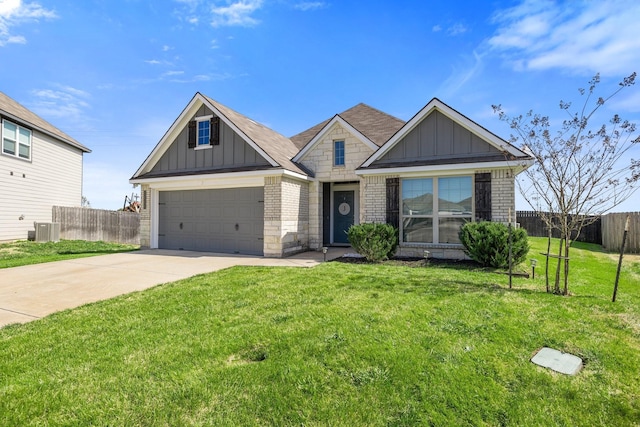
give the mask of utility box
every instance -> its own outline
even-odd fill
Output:
[[[35,242],[58,242],[60,234],[60,223],[35,223]]]

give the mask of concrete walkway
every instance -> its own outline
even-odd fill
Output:
[[[0,327],[13,323],[25,323],[48,315],[55,312],[128,293],[145,289],[164,283],[171,282],[196,275],[239,265],[256,266],[276,266],[311,267],[323,262],[324,255],[320,252],[308,252],[281,259],[250,256],[184,251],[160,250],[142,250],[133,252],[105,255],[4,269],[0,269]],[[350,248],[330,248],[327,254],[327,261],[336,258],[351,250]]]

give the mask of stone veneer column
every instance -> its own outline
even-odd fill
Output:
[[[265,177],[264,182],[264,241],[263,252],[265,257],[282,257],[283,251],[281,236],[282,225],[281,216],[281,176],[274,176],[272,177]]]
[[[492,215],[492,221],[497,222],[508,222],[509,209],[511,209],[512,221],[515,222],[515,181],[514,174],[512,169],[491,170],[491,193]]]
[[[309,192],[308,183],[284,177],[281,180],[281,238],[283,255],[288,255],[305,250],[309,247]]]
[[[361,222],[376,223],[386,223],[386,179],[397,177],[397,175],[387,175],[383,176],[364,176],[364,185],[361,186]]]
[[[140,245],[143,248],[149,248],[151,239],[151,191],[148,184],[142,184],[140,198],[141,202],[140,219],[140,227],[139,231]]]
[[[308,192],[309,220],[308,236],[310,249],[316,250],[321,248],[323,243],[322,238],[323,234],[322,229],[322,213],[323,199],[322,186],[323,184],[317,181],[309,182]]]
[[[309,192],[308,183],[278,176],[265,178],[264,197],[264,245],[263,249],[265,257],[280,257],[305,250],[309,247]]]

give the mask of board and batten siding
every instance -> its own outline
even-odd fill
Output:
[[[33,130],[32,137],[32,151],[31,162],[0,153],[0,241],[6,241],[27,239],[29,231],[34,230],[34,222],[52,222],[52,209],[54,205],[77,207],[81,206],[83,170],[83,151]]]
[[[412,162],[439,159],[443,160],[465,158],[481,159],[483,157],[501,155],[500,151],[481,138],[440,112],[436,111],[426,117],[381,158],[375,161],[371,166],[407,162]]]
[[[180,133],[153,168],[149,174],[160,174],[171,172],[224,169],[242,167],[248,167],[271,166],[268,162],[227,125],[221,119],[220,124],[220,144],[198,149],[188,148],[188,126],[184,127]],[[212,111],[203,105],[198,112],[190,119],[193,120],[197,117],[212,115]]]

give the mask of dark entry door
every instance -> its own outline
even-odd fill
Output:
[[[335,191],[334,196],[333,219],[334,217],[333,243],[341,243],[348,244],[347,231],[354,223],[355,214],[354,197],[354,190],[349,191]]]

